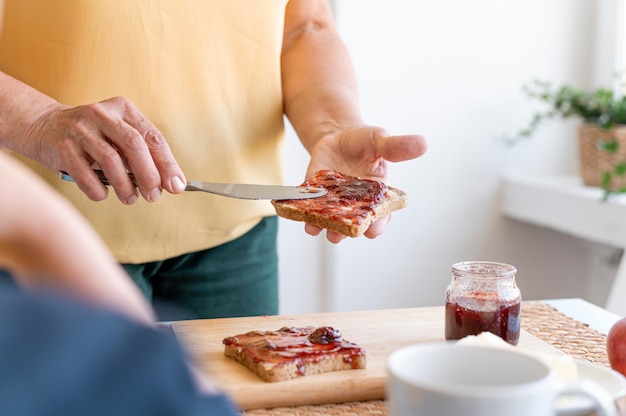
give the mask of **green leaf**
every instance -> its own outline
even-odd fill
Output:
[[[624,176],[626,173],[626,162],[621,162],[617,164],[614,169],[614,173],[619,176]]]
[[[598,140],[596,143],[597,148],[601,150],[605,151],[609,153],[616,153],[619,147],[619,143],[618,142],[614,140],[610,141],[606,141]]]
[[[534,135],[545,122],[557,119],[575,118],[586,124],[592,125],[607,131],[615,127],[626,126],[626,97],[619,98],[613,95],[613,89],[599,88],[590,90],[573,87],[568,85],[556,86],[545,80],[536,79],[522,86],[522,90],[527,97],[544,104],[546,108],[535,113],[524,129],[519,130],[514,138],[508,137],[503,138],[509,145],[517,143]],[[617,191],[611,190],[612,180],[617,177],[626,177],[626,162],[620,162],[602,174],[601,187],[604,191],[604,200],[614,193],[626,193],[626,187]],[[597,140],[595,144],[597,149],[612,154],[616,154],[620,146],[616,140]]]

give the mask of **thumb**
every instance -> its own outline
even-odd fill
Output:
[[[380,138],[378,145],[379,155],[386,160],[393,162],[398,162],[417,158],[421,156],[426,152],[428,147],[426,139],[420,135],[395,135]]]

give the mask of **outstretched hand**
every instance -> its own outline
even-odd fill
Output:
[[[424,137],[417,135],[389,135],[383,128],[367,126],[358,126],[338,130],[327,134],[316,143],[311,152],[311,160],[307,169],[306,177],[312,177],[318,170],[329,169],[334,170],[348,175],[385,182],[389,179],[389,162],[399,162],[414,159],[423,155],[427,149],[427,143]],[[368,238],[375,238],[384,232],[391,216],[387,216],[372,224],[364,234]],[[327,231],[327,240],[333,243],[338,243],[346,237],[336,232]],[[317,235],[321,233],[322,229],[311,224],[305,224],[305,230],[308,234]]]

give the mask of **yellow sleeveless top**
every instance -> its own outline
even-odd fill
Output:
[[[130,99],[164,135],[187,178],[204,181],[279,184],[283,182],[282,161],[282,144],[284,133],[280,65],[280,58],[286,0],[5,0],[5,23],[0,38],[0,69],[65,104],[82,105],[121,95]],[[139,202],[132,206],[123,206],[112,191],[104,202],[92,202],[72,183],[61,181],[57,174],[32,161],[26,162],[76,205],[93,224],[120,262],[137,263],[159,260],[216,246],[243,235],[264,217],[276,214],[269,201],[238,200],[202,193],[164,194],[157,203]]]

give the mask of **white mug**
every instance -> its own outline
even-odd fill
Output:
[[[406,346],[391,353],[387,363],[388,376],[387,395],[390,416],[491,416],[544,416],[557,414],[556,399],[563,395],[581,395],[591,399],[600,415],[613,416],[617,415],[615,403],[608,393],[596,383],[588,380],[567,382],[557,376],[549,366],[537,359],[514,351],[471,345],[457,345],[453,342],[432,342]]]

